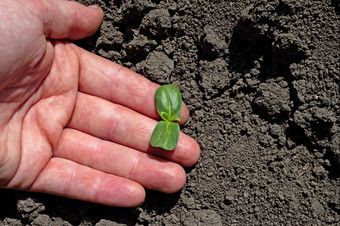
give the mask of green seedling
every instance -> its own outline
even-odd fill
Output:
[[[180,130],[179,124],[176,122],[180,121],[179,115],[181,111],[182,105],[182,97],[179,89],[175,85],[167,84],[169,85],[164,85],[157,89],[155,95],[155,99],[157,111],[160,116],[161,116],[162,120],[158,122],[153,132],[151,137],[150,144],[154,147],[159,147],[169,151],[175,149],[176,145],[177,146]]]

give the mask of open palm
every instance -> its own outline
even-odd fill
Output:
[[[100,24],[103,16],[101,9],[85,7],[77,3],[63,0],[57,1],[42,0],[38,1],[6,1],[0,0],[0,18],[6,26],[0,26],[0,33],[5,35],[0,41],[0,183],[1,187],[43,192],[110,205],[123,206],[136,206],[145,199],[144,187],[169,193],[179,190],[185,184],[185,173],[182,167],[193,165],[199,158],[199,148],[196,141],[181,133],[177,148],[171,152],[151,148],[149,142],[152,131],[157,123],[154,119],[158,118],[153,96],[158,86],[135,73],[114,63],[90,53],[73,44],[59,39],[78,39],[93,34]],[[188,119],[188,111],[184,104],[181,115],[182,123]]]

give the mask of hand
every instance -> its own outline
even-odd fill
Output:
[[[200,154],[199,145],[192,139],[181,132],[177,148],[171,152],[152,148],[149,144],[150,137],[159,117],[155,108],[154,94],[158,86],[128,69],[90,53],[62,39],[79,39],[93,34],[99,27],[104,13],[97,7],[86,7],[71,1],[61,0],[57,1],[41,0],[0,0],[0,151],[0,187],[47,193],[115,206],[136,206],[145,199],[145,188],[170,193],[178,191],[185,183],[185,173],[182,166],[190,166],[196,163]],[[183,123],[188,120],[188,108],[183,104],[181,118]]]

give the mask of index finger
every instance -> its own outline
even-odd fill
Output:
[[[79,90],[85,93],[103,98],[114,103],[122,105],[152,118],[159,119],[160,117],[157,112],[154,97],[156,91],[159,85],[152,82],[140,75],[122,66],[86,51],[78,47],[74,47],[78,49],[80,62]],[[182,101],[182,110],[180,116],[181,119],[180,124],[184,124],[189,118],[189,111],[186,105]]]

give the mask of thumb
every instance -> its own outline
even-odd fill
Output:
[[[103,19],[103,12],[100,7],[95,5],[87,7],[79,3],[72,1],[62,0],[60,1],[48,1],[48,6],[43,8],[42,16],[42,20],[44,24],[44,32],[47,37],[53,39],[67,39],[74,40],[83,38],[91,35],[96,32],[100,25]]]

